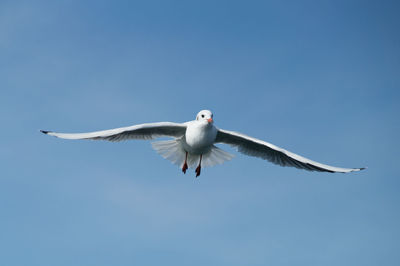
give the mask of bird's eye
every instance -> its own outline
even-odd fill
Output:
[[[204,118],[204,114],[202,114],[201,117]]]

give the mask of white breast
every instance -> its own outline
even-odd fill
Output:
[[[183,148],[190,153],[195,154],[203,154],[208,152],[211,148],[216,138],[217,130],[212,124],[196,121],[191,122],[193,123],[188,124],[185,135],[182,142]]]

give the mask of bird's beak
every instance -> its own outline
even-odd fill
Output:
[[[210,123],[213,123],[213,119],[211,118],[210,118],[206,120]]]

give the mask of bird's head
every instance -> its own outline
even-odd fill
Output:
[[[211,111],[207,110],[203,110],[201,111],[197,114],[196,119],[198,121],[204,121],[210,124],[214,123],[213,122],[213,115]]]

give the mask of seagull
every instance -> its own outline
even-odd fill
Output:
[[[267,142],[237,132],[220,129],[214,125],[213,114],[210,110],[202,110],[197,115],[195,120],[183,123],[164,122],[152,123],[148,123],[113,129],[86,133],[58,133],[44,130],[40,130],[42,133],[64,139],[74,139],[105,140],[116,142],[131,139],[138,139],[147,140],[162,137],[171,137],[171,140],[156,141],[152,143],[152,147],[164,158],[179,166],[186,175],[187,168],[195,168],[196,177],[200,176],[202,166],[207,167],[216,165],[232,159],[233,155],[215,146],[217,143],[227,144],[235,148],[240,152],[246,155],[260,158],[281,166],[286,166],[313,171],[336,173],[345,173],[359,171],[366,168],[343,168],[331,166],[316,162],[291,152]]]

